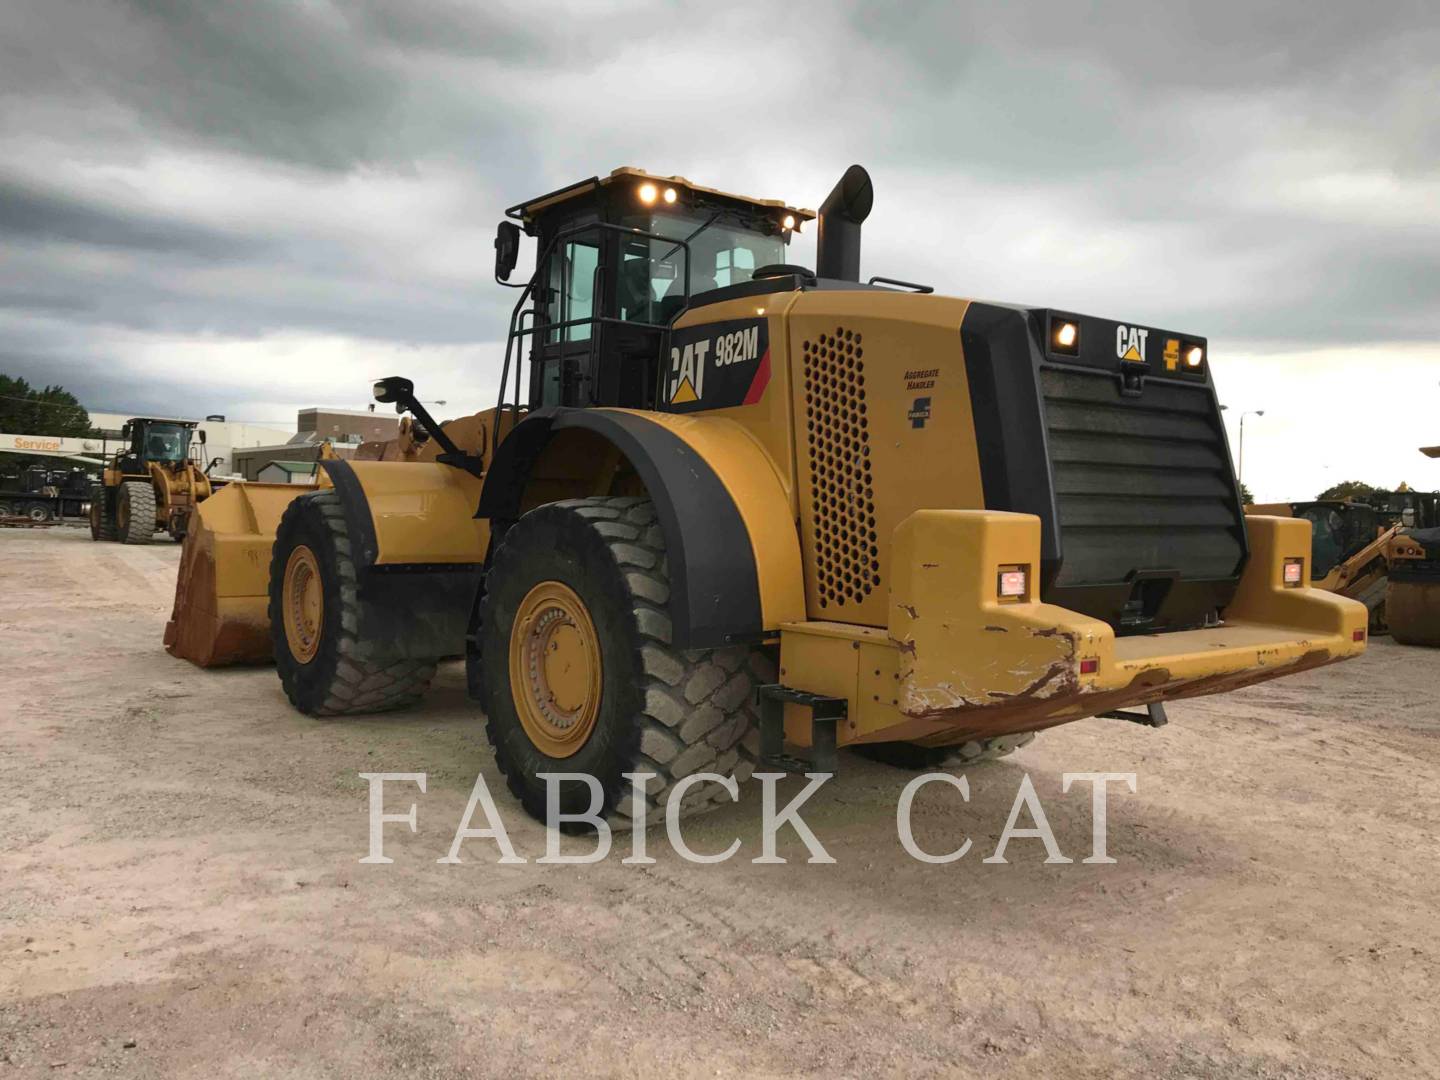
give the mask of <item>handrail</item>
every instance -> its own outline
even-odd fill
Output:
[[[517,419],[520,413],[521,363],[518,347],[520,338],[582,324],[594,327],[613,324],[663,333],[670,328],[666,325],[643,323],[611,316],[592,315],[587,318],[540,322],[537,292],[548,269],[549,260],[558,245],[576,236],[593,231],[616,233],[625,236],[673,244],[684,252],[683,302],[682,310],[690,304],[691,256],[689,241],[606,222],[587,222],[558,231],[538,255],[531,277],[520,292],[510,318],[501,375],[495,425],[492,434],[492,453],[498,448],[500,428],[499,417],[507,409],[506,392],[514,349],[515,378],[513,408]],[[599,335],[592,330],[588,343],[590,367],[593,371]],[[592,310],[601,306],[602,297],[597,290],[592,296]],[[526,311],[532,316],[532,324],[527,329],[520,324]],[[561,293],[566,296],[566,268],[562,266]],[[595,276],[602,282],[603,259],[597,262]],[[525,304],[536,300],[535,307],[526,309]]]

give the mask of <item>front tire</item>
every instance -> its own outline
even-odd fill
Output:
[[[663,538],[652,504],[638,497],[593,497],[548,504],[529,512],[508,530],[493,556],[481,602],[478,663],[489,738],[509,788],[532,818],[545,821],[547,789],[541,773],[584,773],[597,778],[603,795],[600,813],[619,825],[633,824],[629,772],[654,773],[646,792],[645,823],[661,820],[672,786],[694,772],[711,772],[743,782],[753,771],[754,690],[760,683],[774,681],[774,665],[765,652],[745,646],[686,651],[671,646],[668,567]],[[682,813],[698,813],[729,801],[730,795],[717,783],[693,785],[681,805]],[[592,793],[584,781],[563,781],[558,792],[563,813],[588,811]]]
[[[268,608],[273,651],[285,695],[298,710],[314,717],[381,712],[408,706],[420,700],[435,675],[435,660],[363,661],[359,629],[362,624],[356,569],[340,496],[329,490],[295,498],[282,516],[272,553]]]
[[[133,545],[150,543],[155,532],[156,510],[154,489],[148,481],[127,481],[121,485],[117,499],[117,533],[122,543]]]

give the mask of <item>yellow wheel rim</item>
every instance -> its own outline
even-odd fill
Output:
[[[321,638],[324,614],[323,588],[318,562],[312,550],[306,546],[300,545],[292,550],[286,565],[283,582],[282,605],[286,639],[293,657],[301,664],[309,663],[317,653]]]
[[[509,668],[512,694],[523,729],[537,749],[551,758],[566,758],[578,752],[593,731],[599,710],[602,686],[602,666],[598,636],[585,604],[573,590],[558,581],[545,581],[533,587],[520,604],[510,635]]]

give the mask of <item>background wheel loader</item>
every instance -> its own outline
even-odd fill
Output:
[[[198,456],[206,437],[195,421],[158,418],[132,418],[122,428],[122,438],[128,444],[116,451],[104,468],[101,482],[91,490],[90,521],[92,539],[99,541],[117,540],[129,544],[149,543],[157,532],[166,531],[172,539],[183,540],[192,512],[224,482],[211,480]]]
[[[284,689],[297,708],[321,716],[403,705],[421,692],[436,659],[461,652],[501,770],[528,812],[544,817],[546,772],[589,774],[559,789],[560,808],[652,821],[679,784],[687,811],[730,798],[725,786],[692,780],[699,772],[743,780],[756,765],[833,770],[838,747],[857,747],[920,768],[952,752],[969,759],[1004,750],[1041,728],[1101,714],[1159,727],[1167,701],[1215,693],[1352,657],[1366,648],[1365,606],[1311,587],[1309,522],[1242,514],[1203,337],[1139,323],[938,296],[927,286],[860,274],[860,233],[873,199],[869,175],[854,165],[821,206],[816,269],[785,263],[787,241],[814,213],[624,168],[513,206],[496,234],[496,280],[513,274],[523,232],[536,239],[535,273],[517,290],[496,410],[475,419],[468,439],[453,438],[428,415],[404,377],[377,381],[374,397],[414,416],[431,459],[327,462],[328,487],[286,502],[269,543],[270,511],[214,525],[215,546],[251,553],[213,560],[214,593],[258,597],[266,548],[269,631]],[[625,774],[649,775],[636,797]]]

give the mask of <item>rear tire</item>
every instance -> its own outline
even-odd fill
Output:
[[[404,707],[419,702],[435,675],[436,663],[434,659],[375,662],[359,659],[361,615],[356,569],[340,496],[332,490],[297,497],[286,510],[278,527],[271,561],[268,611],[273,649],[282,685],[294,708],[311,716],[333,716],[380,712]]]
[[[678,781],[695,772],[711,772],[743,782],[754,770],[755,687],[775,680],[774,665],[766,652],[746,646],[684,651],[671,646],[668,569],[663,536],[650,501],[628,497],[594,497],[547,504],[528,513],[509,529],[494,553],[481,604],[478,659],[488,735],[509,788],[532,818],[545,821],[547,788],[539,773],[587,773],[600,781],[603,815],[619,826],[633,825],[630,771],[656,774],[647,787],[644,823],[662,820],[668,795]],[[690,787],[680,807],[683,814],[697,813],[731,801],[724,787],[710,781]],[[583,781],[564,781],[560,787],[560,810],[574,814],[590,809],[591,791]],[[586,675],[553,671],[549,651],[563,633]],[[537,732],[536,714],[552,708],[555,723]]]
[[[26,516],[32,521],[38,523],[46,523],[50,521],[52,517],[52,512],[50,508],[47,504],[37,502],[29,504],[26,510]]]
[[[127,481],[122,484],[117,496],[117,533],[122,543],[134,545],[150,543],[155,532],[156,510],[154,490],[149,481]]]
[[[958,745],[931,747],[905,742],[888,742],[855,745],[851,748],[863,757],[898,768],[915,771],[943,768],[963,767],[1003,757],[1032,741],[1036,733],[1026,732],[968,741]]]
[[[106,497],[103,490],[98,490],[92,493],[89,512],[89,521],[92,540],[97,541],[114,541],[116,537],[116,530],[114,520],[106,511]]]

